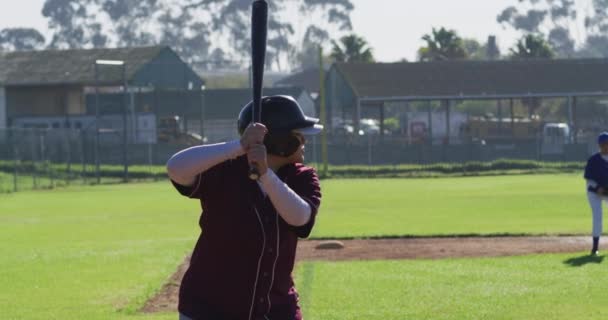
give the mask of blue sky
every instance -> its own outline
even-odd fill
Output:
[[[415,59],[416,50],[422,43],[420,39],[422,35],[429,32],[432,27],[445,26],[456,30],[463,36],[485,41],[490,34],[495,34],[498,38],[502,51],[506,52],[519,35],[511,30],[504,30],[496,21],[496,17],[501,10],[510,5],[517,4],[518,0],[359,0],[352,0],[356,7],[352,15],[353,23],[355,32],[365,37],[374,49],[375,57],[381,61],[395,61],[404,58],[411,60]],[[41,12],[44,0],[19,0],[6,3],[0,11],[0,28],[21,26],[34,27],[46,32],[47,26]]]

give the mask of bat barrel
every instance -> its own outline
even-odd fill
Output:
[[[268,3],[264,0],[257,0],[252,3],[252,17],[251,42],[252,69],[253,111],[253,122],[261,122],[261,102],[263,82],[266,51],[267,37],[268,13]]]
[[[257,0],[252,3],[251,35],[252,79],[252,93],[253,95],[252,122],[257,123],[262,123],[261,114],[262,108],[261,103],[263,82],[266,50],[267,38],[268,16],[268,3],[264,0]],[[249,178],[253,180],[258,180],[260,176],[259,170],[256,163],[250,164]]]

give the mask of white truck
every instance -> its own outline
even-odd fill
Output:
[[[546,123],[543,127],[541,141],[541,154],[546,155],[555,155],[564,154],[564,145],[571,143],[571,130],[568,124],[564,123]]]

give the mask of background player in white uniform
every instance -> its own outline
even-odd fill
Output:
[[[587,182],[587,197],[592,211],[593,221],[592,236],[593,234],[593,243],[591,255],[598,255],[598,249],[600,237],[602,233],[603,221],[602,201],[608,201],[608,132],[603,132],[598,138],[599,152],[590,157],[587,163],[584,176]]]

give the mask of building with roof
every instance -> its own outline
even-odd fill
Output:
[[[320,90],[320,81],[319,68],[308,68],[301,71],[292,74],[280,79],[273,84],[274,87],[300,87],[306,89],[312,96],[316,98]]]
[[[212,89],[204,91],[204,136],[210,141],[226,141],[238,137],[236,120],[240,111],[244,105],[250,102],[252,98],[250,89]],[[291,96],[296,99],[306,115],[313,117],[317,117],[315,109],[315,103],[308,91],[302,88],[296,87],[283,87],[279,88],[263,88],[263,96],[280,95],[286,95]]]
[[[471,61],[454,61],[411,63],[334,63],[327,76],[326,85],[326,100],[328,108],[328,119],[341,119],[351,121],[357,127],[360,123],[362,112],[371,109],[377,110],[382,124],[384,110],[387,104],[398,102],[427,101],[440,101],[444,107],[446,132],[450,132],[450,106],[454,101],[469,100],[508,100],[512,114],[514,99],[544,98],[563,98],[567,100],[568,122],[571,128],[576,128],[576,110],[578,98],[608,96],[608,59],[573,59],[569,60]],[[516,118],[511,115],[511,126]]]
[[[200,135],[210,142],[220,142],[238,138],[236,120],[242,107],[252,99],[251,88],[231,88],[229,89],[207,89],[203,91],[181,91],[159,90],[136,92],[133,96],[133,108],[137,114],[153,113],[161,122],[165,119],[177,119],[181,131]],[[288,95],[294,97],[308,116],[316,117],[314,100],[305,89],[294,87],[283,87],[281,88],[263,88],[263,95]],[[122,94],[118,93],[108,93],[99,95],[99,101],[101,112],[104,117],[118,113],[121,104]],[[87,114],[95,115],[96,99],[95,95],[88,95],[87,100]],[[145,130],[145,126],[137,127]]]
[[[10,127],[13,119],[20,117],[34,117],[81,116],[87,114],[86,95],[95,92],[95,88],[105,91],[124,92],[123,80],[130,93],[147,88],[157,88],[183,90],[200,90],[203,80],[170,48],[165,46],[101,49],[50,50],[0,53],[0,128]],[[100,60],[122,61],[124,65],[105,65],[95,64]]]

